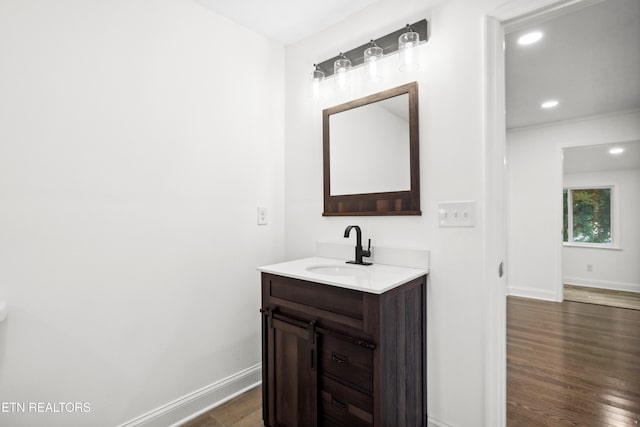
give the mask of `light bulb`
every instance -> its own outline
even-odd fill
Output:
[[[348,73],[351,68],[351,61],[345,56],[341,53],[340,55],[341,57],[334,62],[334,73],[336,77],[337,84],[340,89],[343,90],[347,89],[349,85],[348,78]]]
[[[408,31],[399,36],[398,45],[400,61],[400,70],[403,71],[414,70],[419,68],[417,57],[414,51],[419,43],[419,34],[408,28]]]
[[[324,79],[325,75],[323,71],[317,67],[318,66],[314,64],[315,69],[314,70],[312,74],[312,94],[313,98],[318,98],[320,94],[320,84]]]
[[[383,56],[383,49],[377,46],[372,39],[371,43],[374,45],[364,50],[364,55],[365,71],[367,76],[370,80],[375,81],[381,80],[382,76],[381,73],[381,69],[378,63]]]

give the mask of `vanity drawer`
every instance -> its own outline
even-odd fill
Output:
[[[329,417],[325,415],[321,420],[320,425],[322,427],[348,427],[343,424],[338,422],[339,421],[334,420]]]
[[[360,392],[335,381],[325,376],[320,376],[320,419],[327,420],[340,420],[341,423],[350,427],[369,427],[373,425],[373,400],[371,396]],[[328,425],[340,425],[334,422]]]
[[[345,323],[357,327],[361,327],[363,316],[363,299],[362,292],[338,287],[309,282],[271,274],[263,273],[263,280],[264,294],[272,305],[279,306],[305,312],[315,317]]]
[[[353,343],[349,342],[347,336],[343,339],[327,334],[320,334],[319,362],[320,372],[332,375],[355,385],[365,390],[369,391],[373,391],[373,350],[369,348]]]

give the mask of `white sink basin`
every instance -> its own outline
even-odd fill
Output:
[[[368,275],[369,272],[358,267],[342,264],[332,264],[330,265],[313,265],[306,268],[307,272],[313,273],[334,276],[359,276]]]
[[[367,266],[348,264],[341,259],[326,257],[308,257],[275,264],[258,267],[259,272],[265,273],[333,286],[376,294],[381,294],[398,286],[428,273],[428,269],[397,266],[382,264],[375,264]]]

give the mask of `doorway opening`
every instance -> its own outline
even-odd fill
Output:
[[[603,139],[595,139],[598,132],[586,125],[583,130],[581,142],[571,144],[566,140],[561,144],[548,147],[554,154],[553,158],[542,161],[542,165],[525,171],[551,183],[557,194],[547,192],[554,201],[544,210],[539,207],[537,211],[554,218],[542,231],[540,235],[548,236],[553,246],[538,247],[529,240],[523,240],[526,244],[516,251],[513,244],[515,230],[525,230],[537,225],[537,220],[530,221],[522,228],[513,223],[514,181],[509,174],[513,171],[513,158],[506,155],[515,145],[507,146],[506,124],[504,119],[506,86],[505,81],[505,33],[509,34],[535,22],[542,23],[555,16],[559,17],[600,4],[603,0],[535,0],[527,1],[513,0],[490,14],[486,22],[486,93],[487,99],[486,160],[485,164],[487,188],[486,199],[499,202],[487,207],[487,233],[498,238],[487,245],[487,283],[489,294],[488,315],[489,329],[487,363],[487,410],[486,425],[506,425],[506,319],[503,311],[506,307],[506,294],[525,293],[527,297],[559,302],[563,300],[562,245],[562,227],[563,149],[570,146],[584,144],[591,139],[591,144],[603,144]],[[626,132],[630,128],[622,124],[638,118],[639,107],[632,107],[614,117],[606,113],[594,113],[617,123],[621,135],[607,141],[620,141],[638,138]],[[491,276],[495,261],[507,259],[507,279],[501,281]],[[509,132],[511,137],[515,134],[527,137],[526,132],[534,129],[543,130],[543,125],[530,124],[520,126],[517,132]],[[525,191],[518,192],[515,197],[525,198],[535,192],[540,181],[531,180],[533,193]],[[534,279],[528,282],[526,274],[517,275],[520,266],[529,267]],[[581,119],[564,117],[556,120],[556,124],[580,121]],[[542,134],[537,143],[549,146],[551,139]],[[531,151],[527,160],[537,160],[535,151]],[[539,289],[531,283],[544,283],[547,288]],[[567,100],[561,100],[555,106],[565,105]],[[542,281],[538,280],[543,269],[545,275]],[[503,226],[495,223],[504,220]],[[630,16],[636,20],[638,14]],[[545,99],[542,103],[554,99]]]
[[[564,300],[640,310],[640,268],[636,261],[640,256],[640,205],[637,200],[640,193],[640,140],[565,148],[563,154],[563,238],[562,269]]]
[[[632,183],[637,189],[636,179],[630,176],[619,186],[620,178],[612,171],[633,167],[634,150],[629,147],[623,155],[610,155],[603,144],[613,141],[624,141],[638,136],[620,131],[622,127],[638,120],[637,110],[640,106],[640,56],[635,42],[640,36],[638,20],[640,5],[634,0],[584,2],[505,25],[506,137],[510,236],[508,240],[509,275],[508,294],[554,301],[563,301],[564,284],[610,287],[613,282],[626,282],[631,289],[634,283],[640,283],[640,271],[623,271],[636,269],[623,259],[635,253],[639,257],[640,237],[633,234],[633,226],[624,218],[631,233],[619,230],[620,218],[608,222],[589,220],[595,205],[586,206],[571,219],[581,222],[566,227],[567,210],[563,206],[563,189],[568,189],[569,196],[604,199],[601,194],[611,191],[614,202],[618,203],[623,192],[629,197]],[[586,231],[588,219],[600,235],[573,234],[574,229]],[[522,39],[531,34],[538,34],[540,38],[534,43],[523,44]],[[612,241],[602,240],[605,225]],[[634,206],[626,205],[625,212],[637,212]],[[626,249],[619,246],[626,239]]]

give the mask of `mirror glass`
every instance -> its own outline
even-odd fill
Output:
[[[330,153],[331,195],[341,195],[410,190],[409,109],[408,94],[404,94],[341,112],[330,116],[330,131],[331,149]]]
[[[418,86],[416,81],[323,110],[324,216],[371,215],[420,215],[418,108]]]

